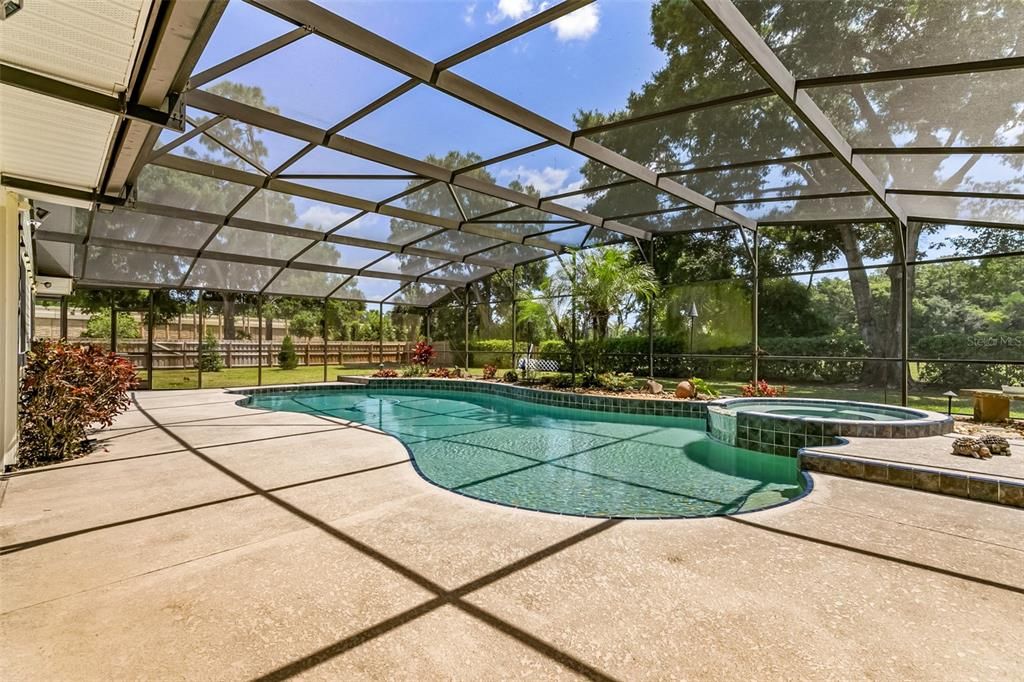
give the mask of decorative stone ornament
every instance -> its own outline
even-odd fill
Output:
[[[689,399],[696,396],[696,390],[692,382],[684,380],[677,385],[675,392],[675,397],[682,399]]]
[[[652,379],[645,380],[645,386],[648,391],[653,394],[660,394],[664,392],[664,388],[662,384]]]
[[[977,439],[970,437],[960,437],[953,442],[952,454],[980,459],[987,459],[991,458],[992,454],[989,447],[983,442],[983,439]]]
[[[979,439],[980,443],[984,444],[988,449],[992,455],[1003,456],[1011,456],[1009,441],[1005,438],[997,435],[986,435]]]

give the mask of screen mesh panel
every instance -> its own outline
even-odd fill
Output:
[[[1012,254],[1024,219],[1024,72],[1019,26],[1024,22],[1024,3],[1007,0],[895,0],[891,3],[746,0],[723,2],[470,3],[324,0],[322,11],[303,12],[303,3],[228,3],[181,97],[184,133],[165,129],[123,196],[91,195],[93,211],[52,204],[47,192],[27,190],[49,214],[38,228],[40,243],[69,245],[78,278],[138,286],[169,286],[380,302],[390,297],[406,307],[443,300],[453,288],[500,290],[505,275],[468,287],[516,264],[539,298],[545,257],[571,259],[573,250],[612,245],[645,249],[655,236],[680,264],[657,277],[683,287],[682,277],[751,270],[743,235],[762,234],[766,268],[817,270],[895,263],[899,254],[886,240],[903,220],[921,259]],[[780,244],[819,250],[784,259]],[[75,187],[76,206],[90,204]]]

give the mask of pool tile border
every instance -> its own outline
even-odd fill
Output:
[[[469,380],[421,378],[386,378],[338,377],[342,381],[350,383],[338,383],[267,386],[252,388],[232,389],[228,392],[251,395],[286,392],[319,392],[333,390],[353,390],[365,388],[420,389],[430,389],[504,396],[528,402],[560,407],[583,409],[594,411],[701,419],[706,419],[708,402],[704,401],[693,401],[670,399],[653,399],[603,396],[556,391],[492,382]]]

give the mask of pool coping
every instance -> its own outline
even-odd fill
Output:
[[[858,455],[827,453],[808,448],[801,451],[798,457],[801,470],[821,473],[938,494],[947,495],[1000,505],[1024,508],[1024,481],[992,475],[980,475],[974,472],[915,464],[899,463]]]

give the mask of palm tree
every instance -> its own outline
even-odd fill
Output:
[[[634,310],[640,301],[650,301],[657,293],[659,288],[653,268],[646,264],[635,262],[627,250],[615,247],[599,247],[575,256],[556,277],[553,288],[575,296],[578,311],[597,340],[607,339],[610,321],[613,315],[623,319]]]

